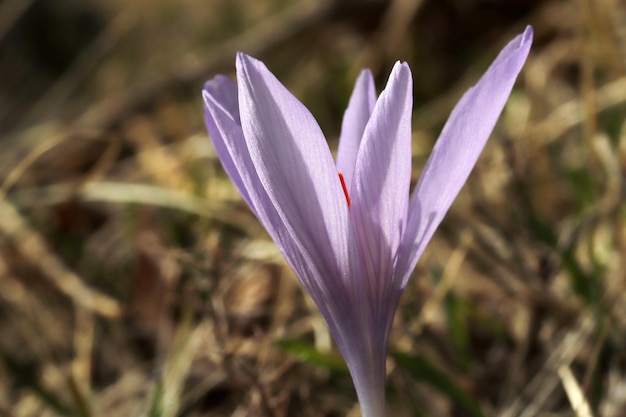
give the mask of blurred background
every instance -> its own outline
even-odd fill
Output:
[[[387,381],[389,416],[626,416],[626,207],[623,202],[626,167],[626,3],[619,0],[81,0],[1,0],[0,17],[0,416],[265,416],[360,416],[351,380],[320,315],[265,232],[225,176],[203,126],[202,83],[219,72],[233,75],[236,50],[244,51],[265,61],[278,78],[312,111],[335,150],[342,117],[353,83],[362,67],[372,68],[380,91],[395,60],[406,60],[414,72],[413,157],[415,182],[453,105],[478,78],[504,45],[530,23],[535,29],[535,43],[502,117],[473,174],[423,256],[402,299],[392,332]]]

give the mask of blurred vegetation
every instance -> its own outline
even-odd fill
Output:
[[[0,393],[0,416],[359,416],[355,392],[323,321],[276,249],[223,172],[204,129],[200,91],[205,80],[220,72],[233,73],[235,52],[239,49],[260,58],[312,110],[334,149],[351,87],[361,67],[371,67],[381,89],[395,60],[409,61],[415,75],[414,162],[416,179],[449,112],[464,91],[478,79],[502,46],[529,23],[536,29],[533,49],[499,124],[470,179],[421,260],[401,302],[392,333],[387,382],[389,416],[626,416],[626,407],[626,187],[626,5],[619,0],[178,0],[5,0],[0,3]]]

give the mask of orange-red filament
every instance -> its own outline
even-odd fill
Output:
[[[346,200],[349,209],[351,203],[347,187],[342,173],[340,171],[338,174]]]

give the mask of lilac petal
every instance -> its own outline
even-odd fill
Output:
[[[270,199],[264,189],[249,154],[240,121],[236,84],[226,77],[219,75],[206,83],[203,92],[203,97],[205,104],[205,120],[209,134],[213,142],[220,160],[225,170],[237,187],[245,200],[271,236],[294,269],[299,272],[312,269],[301,258],[298,249],[298,244],[288,233]]]
[[[421,175],[420,180],[411,197],[405,234],[400,249],[396,277],[401,288],[405,286],[409,276],[421,254],[472,170],[509,96],[515,81],[529,53],[533,34],[532,28],[528,26],[525,31],[510,42],[501,52],[477,84],[465,93],[451,114]]]
[[[251,158],[262,185],[289,235],[298,246],[299,254],[310,268],[306,271],[295,269],[303,283],[324,314],[327,303],[333,303],[345,293],[342,287],[350,273],[354,256],[349,256],[350,246],[353,242],[348,225],[348,208],[334,162],[325,139],[318,125],[310,113],[269,71],[262,62],[240,53],[237,58],[239,101],[242,127]],[[325,317],[331,321],[335,312],[326,311]]]
[[[289,238],[284,232],[284,227],[277,212],[262,185],[250,156],[241,125],[237,91],[237,85],[226,76],[218,75],[206,83],[203,92],[203,96],[205,107],[205,120],[206,126],[219,158],[226,172],[236,186],[251,209],[281,248],[291,245]]]
[[[344,356],[354,377],[359,396],[368,404],[378,404],[384,396],[384,359],[378,359],[382,364],[382,374],[377,368],[372,386],[369,340],[363,333],[362,317],[369,312],[359,310],[354,301],[359,297],[351,292],[357,286],[347,286],[348,280],[361,276],[360,261],[349,224],[348,207],[330,151],[318,125],[305,107],[283,87],[261,62],[239,53],[237,63],[241,121],[249,152],[261,184],[279,217],[292,245],[283,252],[323,315],[339,348]]]
[[[284,221],[284,215],[278,211],[263,184],[260,175],[252,160],[247,141],[241,125],[235,84],[224,76],[217,76],[206,84],[203,93],[205,105],[205,117],[208,130],[224,168],[277,245],[316,303],[329,325],[337,343],[345,348],[347,344],[346,338],[355,337],[347,330],[355,328],[352,304],[344,287],[341,272],[347,275],[349,270],[358,275],[358,267],[350,268],[346,259],[320,259],[314,257],[316,252],[320,251],[315,244],[328,245],[322,238],[321,243],[304,240],[310,234],[296,230],[289,224]],[[334,166],[331,158],[332,170],[335,174],[335,186],[340,187]],[[242,106],[244,114],[254,114],[255,110],[251,111]],[[339,197],[342,205],[346,205],[342,191]],[[302,188],[299,192],[309,193],[312,189]],[[317,225],[304,224],[314,230]],[[251,122],[262,127],[262,123]]]
[[[384,414],[384,389],[387,343],[392,321],[400,294],[393,286],[392,280],[396,251],[399,244],[408,205],[411,167],[411,134],[412,80],[408,65],[397,63],[391,74],[386,88],[382,93],[365,128],[356,159],[354,175],[352,182],[350,214],[364,269],[361,275],[352,276],[350,284],[357,313],[355,319],[358,330],[349,329],[350,338],[342,351],[350,368],[364,416],[378,416]]]
[[[243,176],[249,175],[249,170],[243,168],[247,165],[252,167],[241,127],[237,96],[237,85],[226,76],[220,75],[205,83],[203,94],[205,106],[205,122],[219,158],[225,170],[245,200],[258,217],[254,202],[249,195],[248,189],[255,186],[250,180],[244,181]]]
[[[343,119],[337,155],[337,169],[344,177],[349,192],[351,188],[352,179],[357,156],[364,130],[374,108],[376,101],[376,94],[373,77],[371,71],[367,70],[363,70],[357,80]]]
[[[393,287],[391,280],[382,278],[392,276],[397,248],[400,243],[408,206],[411,170],[411,122],[412,100],[412,79],[410,70],[407,64],[397,62],[393,69],[386,88],[378,100],[365,130],[357,158],[351,193],[352,204],[350,212],[356,236],[365,264],[365,277],[357,277],[361,286],[365,285],[371,297],[375,297],[372,308],[388,310],[389,292]],[[374,311],[380,317],[385,317],[384,311]]]

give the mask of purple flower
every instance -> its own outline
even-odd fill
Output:
[[[410,198],[412,77],[407,63],[396,63],[384,91],[376,98],[372,74],[366,70],[359,76],[344,117],[336,164],[333,159],[325,138],[312,115],[269,71],[263,63],[242,53],[236,57],[237,84],[221,74],[207,82],[203,91],[206,125],[224,168],[252,210],[265,227],[319,308],[351,372],[364,417],[384,417],[385,362],[388,338],[400,296],[421,254],[470,173],[502,110],[528,54],[532,39],[532,28],[528,28],[505,47],[478,83],[463,96],[450,116]]]

